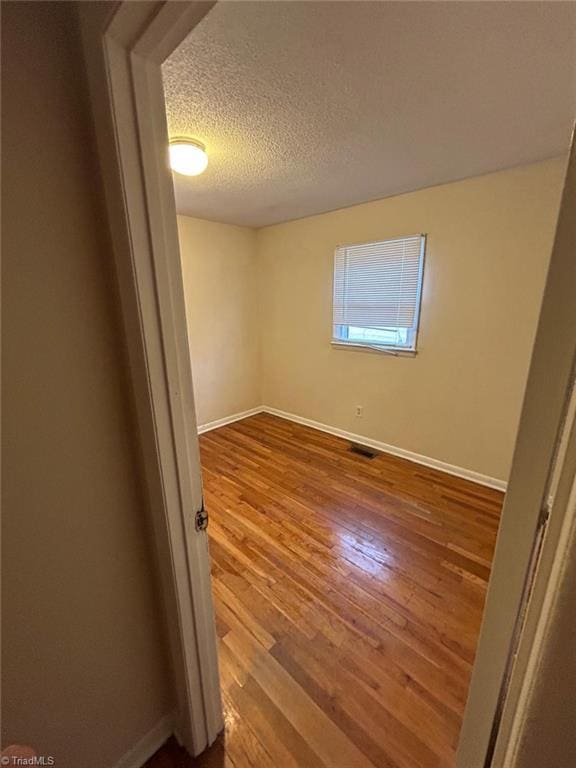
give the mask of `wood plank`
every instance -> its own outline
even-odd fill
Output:
[[[257,768],[263,765],[285,768],[361,768],[452,768],[479,630],[503,497],[502,493],[393,456],[379,455],[372,460],[350,452],[347,441],[267,414],[260,414],[205,434],[200,439],[206,503],[210,513],[209,535],[226,727],[224,737],[198,761],[185,760],[172,744],[150,761],[148,768],[204,767]]]
[[[330,768],[375,768],[372,764],[345,734],[330,718],[308,695],[305,691],[272,655],[268,654],[257,644],[249,633],[236,628],[226,636],[223,641],[251,675],[277,707],[281,708],[285,717],[305,740],[312,751]]]

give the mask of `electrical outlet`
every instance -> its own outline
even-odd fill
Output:
[[[357,405],[355,409],[355,416],[358,417],[362,417],[363,415],[363,406],[359,405]]]

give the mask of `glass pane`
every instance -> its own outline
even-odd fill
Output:
[[[393,328],[379,329],[363,328],[352,326],[348,326],[348,341],[354,341],[375,344],[397,346],[407,346],[409,337],[409,329],[403,328]]]

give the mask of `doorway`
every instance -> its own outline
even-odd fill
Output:
[[[140,299],[145,298],[147,289],[152,289],[152,295],[158,295],[159,307],[154,308],[152,302],[148,311],[136,312],[139,328],[151,322],[156,334],[148,333],[144,338],[144,345],[148,353],[155,349],[159,367],[156,373],[148,367],[146,381],[155,384],[169,371],[168,386],[152,392],[151,399],[156,409],[163,396],[165,404],[166,441],[160,450],[161,459],[165,463],[162,473],[164,491],[168,487],[166,470],[171,463],[175,481],[173,502],[164,502],[166,509],[172,503],[177,510],[186,532],[186,541],[178,538],[175,518],[173,528],[162,519],[158,520],[158,530],[163,527],[173,534],[172,543],[178,543],[182,556],[182,567],[187,579],[176,580],[176,585],[167,577],[167,591],[173,590],[177,601],[182,599],[184,592],[188,592],[191,637],[196,636],[197,650],[202,663],[194,662],[192,656],[188,660],[182,675],[187,682],[188,700],[186,705],[186,690],[182,699],[185,703],[182,710],[190,715],[193,708],[189,705],[192,700],[190,682],[195,675],[202,693],[196,712],[203,712],[203,733],[196,733],[188,743],[190,751],[200,752],[203,746],[214,738],[219,729],[217,684],[215,674],[215,645],[211,627],[211,606],[207,573],[207,555],[205,535],[196,525],[196,515],[192,516],[190,510],[200,511],[202,503],[200,494],[199,468],[193,398],[189,369],[187,362],[186,335],[183,331],[184,326],[183,295],[179,266],[174,260],[174,255],[168,257],[169,250],[177,253],[177,243],[174,222],[174,205],[163,164],[167,139],[166,127],[163,120],[155,118],[157,125],[149,126],[150,104],[159,107],[158,99],[161,94],[159,62],[165,59],[192,26],[207,10],[206,6],[198,10],[198,4],[164,4],[147,28],[147,35],[138,39],[138,43],[134,46],[132,41],[124,43],[121,52],[117,48],[119,31],[115,28],[114,44],[110,44],[107,51],[108,61],[114,61],[116,56],[132,75],[132,85],[137,107],[136,115],[132,115],[126,102],[121,99],[112,104],[112,110],[116,115],[123,110],[124,118],[135,117],[140,142],[124,137],[124,147],[120,146],[120,168],[116,170],[124,180],[128,193],[128,203],[133,202],[130,195],[135,187],[145,191],[147,203],[145,215],[139,221],[133,208],[128,219],[128,227],[134,234],[137,230],[141,234],[147,231],[146,222],[150,225],[152,235],[149,244],[151,259],[154,269],[137,273],[141,266],[137,264],[136,274],[126,274],[124,288],[129,300],[130,290],[135,288],[136,294]],[[563,372],[559,379],[561,386],[552,396],[554,408],[548,412],[550,421],[548,439],[539,444],[539,455],[529,459],[537,459],[542,468],[541,475],[533,477],[534,483],[530,491],[532,502],[532,525],[525,526],[526,547],[514,564],[514,573],[510,575],[510,562],[501,561],[501,573],[498,581],[492,580],[492,591],[502,588],[502,581],[506,579],[508,584],[507,592],[512,610],[504,631],[500,630],[501,646],[496,658],[498,664],[490,664],[495,673],[490,676],[489,685],[493,705],[498,697],[508,656],[510,638],[513,633],[525,575],[530,555],[541,504],[542,494],[552,459],[554,442],[561,423],[567,380]],[[327,438],[316,437],[312,429],[304,426],[299,432],[295,426],[284,427],[268,415],[252,418],[261,420],[251,423],[265,425],[272,433],[288,429],[288,438],[284,441],[290,444],[295,433],[300,441],[309,440],[315,453],[322,452],[322,440]],[[246,646],[235,646],[236,658],[244,659],[243,670],[235,670],[239,676],[246,672],[246,664],[253,665],[261,676],[260,687],[266,693],[264,686],[266,668],[259,660],[260,649],[256,647],[254,656],[250,655],[253,634],[249,633],[250,637],[244,639]],[[345,756],[351,757],[349,739],[345,742],[330,739],[326,741],[323,733],[318,742],[325,742],[326,759],[339,759]],[[477,691],[472,705],[484,702],[482,716],[476,722],[486,722],[489,732],[494,722],[494,709],[492,705],[485,707],[486,691]],[[490,739],[486,738],[483,742],[464,745],[473,751],[473,758],[466,765],[483,765]],[[182,655],[182,648],[189,646],[190,638],[186,634],[184,625],[181,621],[174,642],[176,656]],[[524,473],[528,457],[517,451],[515,466],[523,492],[527,492]],[[254,427],[247,425],[229,430],[234,436],[227,439],[232,442],[252,437],[249,432]],[[553,360],[564,372],[568,367],[562,368],[569,353],[570,340],[566,340],[566,345]],[[142,146],[135,156],[138,160],[136,168],[128,168],[126,148],[134,150],[138,142]],[[530,400],[531,390],[529,383],[527,398],[525,402],[523,421],[529,420],[530,411],[540,404]],[[401,460],[390,461],[389,471],[400,472]],[[513,505],[521,500],[509,494],[507,509],[513,511]],[[330,624],[330,617],[322,616],[323,627],[326,633]],[[142,413],[146,412],[146,403],[150,403],[150,392],[143,398]],[[268,643],[273,634],[264,628],[269,637],[261,633],[260,639]],[[119,86],[113,77],[112,93],[117,95]],[[302,724],[308,728],[311,720],[309,711]],[[343,445],[338,442],[333,444],[333,451],[343,450]],[[158,446],[159,436],[157,432],[153,435],[153,442]],[[291,684],[287,682],[286,697],[292,692]],[[495,611],[501,611],[501,593]],[[428,474],[434,478],[433,484],[438,485],[438,478],[432,473]],[[236,677],[233,683],[239,688],[243,688]],[[127,175],[130,170],[134,174],[127,183]],[[333,752],[334,744],[340,747],[337,754]],[[307,660],[307,665],[313,664],[314,656]],[[532,379],[538,363],[535,358]],[[168,445],[170,437],[174,442],[172,449]],[[182,32],[185,20],[187,24],[186,33]],[[124,20],[132,13],[128,9],[124,9],[127,15]],[[341,460],[344,467],[349,457]],[[260,634],[261,624],[254,631]],[[364,679],[364,686],[373,687]],[[117,229],[127,225],[125,220]],[[330,646],[322,649],[328,654]],[[268,693],[272,693],[274,686],[270,686]],[[230,622],[237,621],[237,612],[236,619],[230,617]],[[160,349],[164,349],[164,355],[159,354]],[[562,254],[556,258],[562,262]],[[135,372],[138,367],[135,360],[134,365]],[[219,453],[225,453],[220,445]],[[415,602],[417,598],[406,596]],[[194,716],[190,721],[198,722]],[[522,496],[523,505],[527,499]],[[233,642],[239,642],[236,635]],[[208,436],[205,442],[210,445]],[[224,554],[221,563],[227,558]],[[126,51],[132,52],[126,57]],[[183,484],[182,478],[188,478]],[[212,717],[206,717],[212,711]],[[279,440],[276,433],[274,440]],[[176,492],[178,486],[181,492]],[[529,431],[526,440],[530,437]]]

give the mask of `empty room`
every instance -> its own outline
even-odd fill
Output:
[[[2,0],[2,672],[1,765],[99,768],[574,768],[576,764],[576,257],[576,2],[449,2],[133,0]]]
[[[162,66],[204,491],[208,528],[225,726],[225,740],[217,745],[232,766],[453,766],[561,196],[574,109],[574,7],[556,4],[220,3],[209,12]]]

